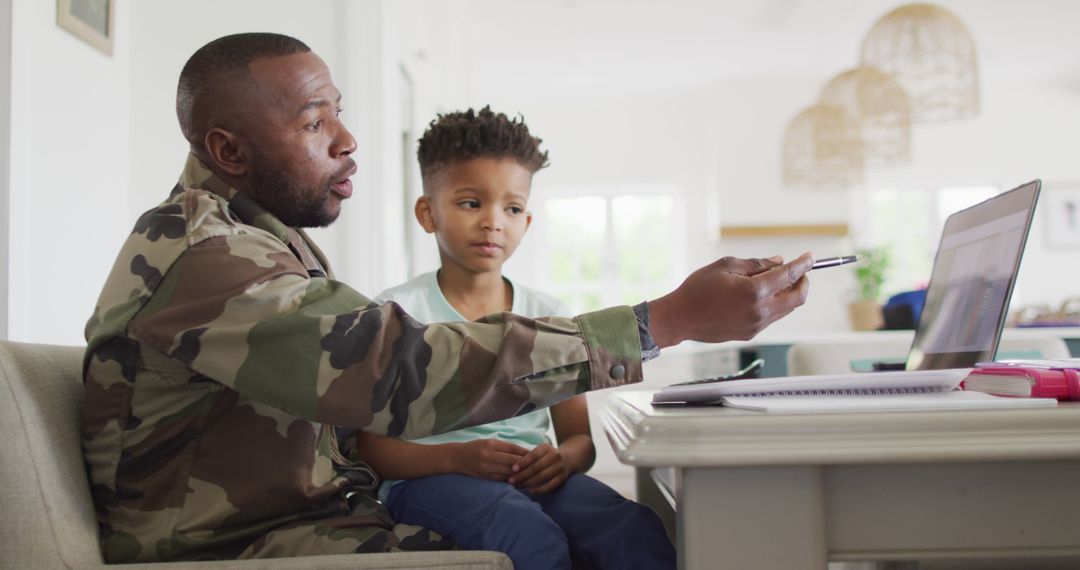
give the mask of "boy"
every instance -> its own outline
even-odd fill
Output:
[[[552,406],[551,415],[559,447],[553,447],[547,437],[549,422],[547,410],[521,410],[517,417],[410,442],[362,432],[358,436],[358,452],[387,480],[380,490],[380,497],[398,522],[424,526],[451,538],[464,548],[507,552],[518,570],[579,567],[588,568],[675,568],[675,552],[657,516],[648,508],[627,500],[603,484],[583,474],[595,459],[584,394]],[[501,274],[502,264],[512,255],[532,220],[527,207],[533,173],[547,165],[547,155],[522,121],[510,119],[487,108],[438,116],[420,140],[418,149],[424,192],[414,208],[418,221],[426,232],[436,234],[442,268],[380,294],[377,302],[395,301],[416,319],[427,322],[472,321],[493,313],[510,312],[527,316],[572,315],[566,307],[554,298],[515,284]],[[484,347],[474,346],[462,350],[485,351]]]

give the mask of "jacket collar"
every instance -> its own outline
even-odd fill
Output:
[[[185,190],[204,190],[220,196],[227,202],[230,210],[241,222],[256,227],[273,235],[287,245],[290,241],[288,227],[252,199],[229,185],[214,173],[193,154],[189,153],[188,157],[175,192]]]

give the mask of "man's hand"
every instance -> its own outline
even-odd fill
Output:
[[[742,259],[725,257],[692,273],[675,291],[649,303],[651,331],[654,341],[661,348],[674,345],[685,340],[708,342],[721,342],[729,340],[749,340],[770,324],[804,303],[809,285],[808,280],[804,275],[810,268],[813,262],[812,254],[806,253],[785,265],[780,258],[760,259]]]
[[[495,439],[482,439],[457,444],[453,444],[452,454],[453,472],[480,478],[498,481],[505,481],[513,473],[512,466],[529,452],[526,449],[514,444]]]
[[[556,489],[564,483],[569,476],[571,471],[559,449],[549,444],[545,443],[534,448],[513,465],[514,474],[508,479],[509,483],[517,485],[533,493],[546,493]]]

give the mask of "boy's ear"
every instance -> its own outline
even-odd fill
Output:
[[[237,134],[221,128],[213,128],[208,131],[204,140],[204,145],[211,162],[226,174],[239,177],[245,174],[247,170],[247,165],[239,144]]]
[[[417,220],[426,233],[433,233],[436,227],[432,213],[430,198],[427,196],[422,196],[417,199],[414,209],[414,212]]]
[[[525,230],[527,231],[531,224],[533,217],[532,213],[530,211],[526,211],[526,223]]]

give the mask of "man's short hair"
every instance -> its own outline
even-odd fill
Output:
[[[482,157],[499,159],[512,158],[533,173],[548,165],[548,152],[538,149],[542,140],[531,135],[522,116],[510,120],[505,114],[492,112],[488,105],[476,113],[472,108],[465,111],[438,115],[431,123],[419,141],[417,152],[422,176],[426,180],[446,164],[462,162],[474,158]]]
[[[219,38],[208,43],[196,51],[185,64],[179,78],[176,101],[176,110],[181,129],[186,139],[196,145],[204,135],[200,130],[206,127],[198,124],[199,118],[195,116],[197,103],[207,88],[248,72],[249,65],[255,60],[266,57],[278,57],[311,51],[309,47],[300,40],[285,35],[270,33],[240,33]]]

